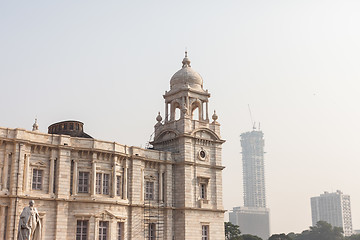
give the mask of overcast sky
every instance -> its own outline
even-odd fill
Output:
[[[360,229],[360,189],[359,185],[360,157],[359,135],[360,131],[360,1],[307,0],[295,1],[284,0],[210,1],[34,1],[0,1],[0,127],[31,129],[36,116],[42,132],[47,132],[47,127],[57,121],[73,119],[83,121],[87,133],[96,138],[131,145],[144,147],[153,131],[158,110],[164,115],[164,92],[169,89],[170,78],[179,68],[187,47],[193,68],[203,76],[204,86],[211,94],[209,109],[217,111],[222,128],[222,137],[227,141],[223,146],[223,161],[224,207],[229,210],[243,203],[240,133],[251,130],[251,122],[248,110],[249,103],[255,122],[260,122],[265,136],[266,186],[268,206],[271,210],[271,229],[272,233],[287,232],[299,232],[311,226],[310,197],[338,189],[351,196],[353,223],[354,229]]]

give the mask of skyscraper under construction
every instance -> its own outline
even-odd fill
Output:
[[[266,206],[265,179],[264,162],[264,136],[263,132],[255,128],[250,132],[241,133],[242,160],[243,164],[243,178],[244,200],[244,207],[234,207],[232,212],[229,213],[229,221],[239,226],[242,233],[256,235],[266,240],[270,236],[269,217],[269,210]]]
[[[243,177],[244,199],[244,207],[266,208],[265,180],[264,167],[264,145],[263,132],[254,130],[255,131],[247,132],[241,134],[242,158],[243,164]]]

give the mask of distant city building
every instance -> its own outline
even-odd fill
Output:
[[[350,201],[350,195],[344,195],[341,191],[337,190],[336,192],[332,193],[325,192],[317,197],[311,197],[312,223],[314,227],[318,221],[325,221],[331,224],[332,226],[341,227],[343,228],[345,236],[349,236],[353,234]]]
[[[255,129],[252,131],[241,134],[242,158],[243,164],[243,177],[244,199],[244,207],[234,207],[232,212],[229,213],[229,221],[239,226],[242,233],[256,235],[264,239],[268,239],[270,235],[269,210],[266,206],[265,179],[264,164],[264,145],[263,132]]]

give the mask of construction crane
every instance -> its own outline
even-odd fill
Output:
[[[256,130],[256,128],[255,124],[256,124],[253,120],[253,119],[250,106],[248,103],[248,108],[250,116],[252,129],[255,130]],[[260,123],[259,126],[260,128]]]

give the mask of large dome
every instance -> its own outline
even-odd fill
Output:
[[[198,90],[204,90],[202,89],[203,83],[203,81],[201,77],[197,72],[192,69],[190,65],[190,61],[187,57],[187,53],[185,53],[185,57],[182,62],[183,64],[182,68],[173,75],[170,81],[170,86],[171,90],[176,89],[187,87]]]

